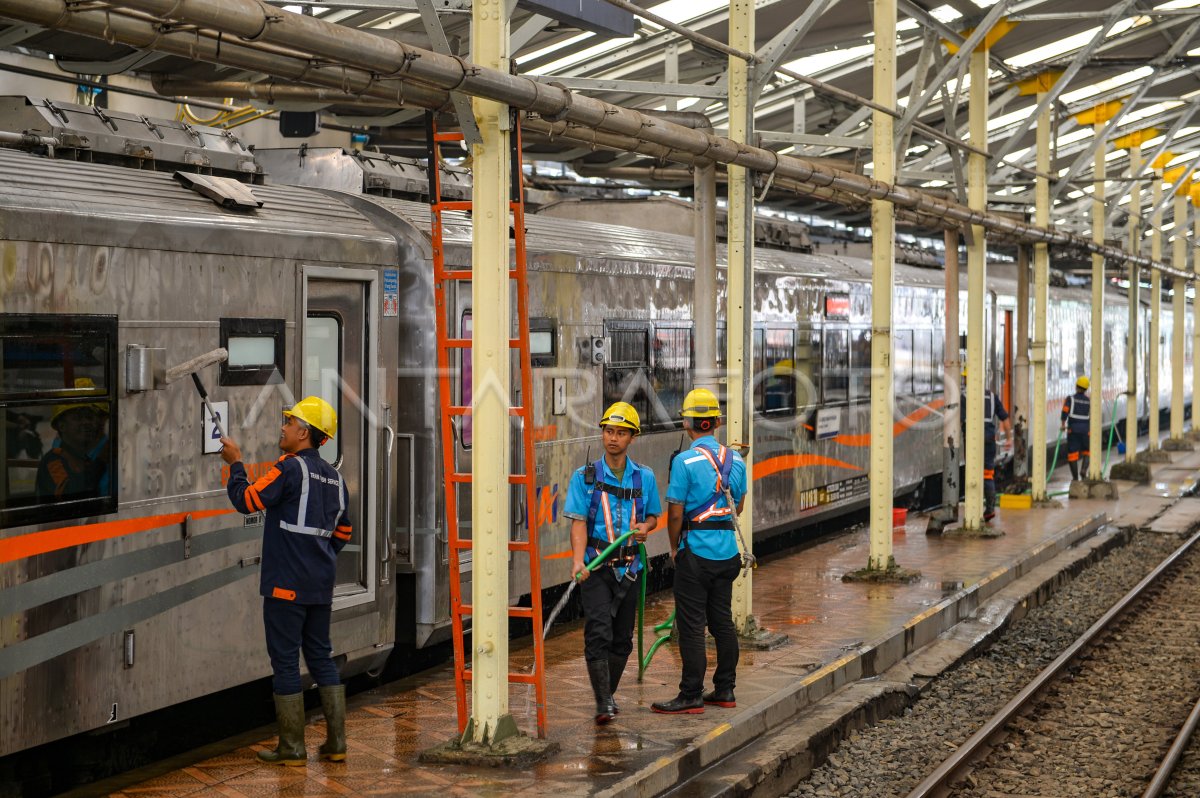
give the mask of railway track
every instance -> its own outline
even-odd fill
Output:
[[[909,798],[953,795],[959,798],[991,798],[1002,795],[1104,798],[1108,796],[1194,795],[1197,755],[1172,757],[1188,762],[1189,793],[1170,787],[1169,770],[1154,776],[1181,728],[1185,725],[1200,690],[1200,604],[1194,600],[1200,591],[1200,533],[1185,542],[1110,609],[911,792]],[[1146,792],[1153,778],[1156,792]],[[1188,747],[1186,742],[1178,746],[1179,755]]]

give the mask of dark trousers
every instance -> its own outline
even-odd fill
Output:
[[[273,671],[273,692],[280,695],[288,695],[301,692],[299,653],[303,649],[305,661],[312,676],[319,686],[331,686],[340,684],[339,672],[331,657],[332,649],[330,640],[331,604],[307,605],[265,596],[263,612],[267,648]]]
[[[585,618],[584,635],[584,653],[586,661],[606,661],[610,658],[627,658],[633,650],[632,636],[636,613],[638,588],[637,580],[624,579],[618,582],[613,567],[599,567],[580,585],[581,599]]]
[[[677,554],[673,589],[676,605],[675,627],[682,664],[682,675],[679,688],[680,695],[689,699],[700,697],[703,693],[707,659],[704,633],[706,624],[716,642],[717,664],[713,677],[714,688],[734,690],[739,653],[736,629],[732,617],[732,585],[741,568],[741,560],[738,556],[725,560],[711,560],[696,556],[686,548]]]
[[[994,438],[985,438],[984,445],[984,478],[983,482],[985,502],[989,510],[994,507],[996,494],[995,481],[996,442]]]
[[[1067,434],[1067,456],[1068,462],[1077,462],[1081,457],[1088,458],[1090,449],[1089,432],[1077,432],[1069,431]]]

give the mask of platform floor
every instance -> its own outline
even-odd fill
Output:
[[[1120,497],[1116,502],[1062,499],[1062,509],[1002,510],[994,523],[1006,534],[993,540],[926,536],[924,517],[911,517],[905,533],[894,537],[895,559],[900,566],[921,571],[921,580],[907,585],[842,583],[841,575],[866,565],[868,546],[866,531],[840,536],[762,563],[755,573],[754,613],[762,626],[788,634],[790,643],[771,652],[743,651],[738,676],[738,710],[710,708],[701,716],[663,716],[650,712],[650,702],[675,696],[679,671],[678,655],[670,644],[661,649],[639,685],[632,661],[616,697],[622,710],[616,722],[598,729],[592,722],[592,698],[582,658],[581,623],[564,625],[547,641],[548,735],[561,744],[561,752],[528,771],[420,765],[416,754],[450,739],[456,731],[452,666],[447,665],[351,698],[348,710],[349,759],[345,764],[320,763],[314,750],[324,738],[323,718],[312,714],[306,736],[311,757],[307,768],[259,766],[254,753],[273,744],[272,730],[264,729],[259,743],[238,747],[109,793],[128,798],[373,795],[505,796],[614,794],[685,747],[721,734],[729,722],[745,722],[754,708],[769,708],[774,697],[815,671],[870,642],[897,633],[948,596],[1024,559],[1082,519],[1105,512],[1114,523],[1141,525],[1166,510],[1200,478],[1200,453],[1174,453],[1172,462],[1155,467],[1155,479],[1147,486],[1119,483]],[[510,691],[511,710],[524,731],[534,729],[532,687],[519,686]],[[669,592],[651,600],[647,608],[647,630],[670,614],[673,604]],[[514,661],[527,667],[531,648],[514,646]],[[1064,467],[1050,490],[1066,490]]]

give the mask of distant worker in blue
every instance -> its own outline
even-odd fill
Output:
[[[1061,413],[1062,430],[1066,432],[1067,444],[1067,460],[1073,482],[1086,477],[1090,459],[1090,399],[1087,393],[1090,387],[1090,379],[1086,376],[1081,376],[1077,379],[1075,393],[1065,398]]]
[[[993,520],[996,514],[997,494],[995,486],[995,467],[997,448],[997,437],[998,427],[1003,427],[1007,436],[1012,434],[1010,416],[1001,399],[990,390],[985,388],[984,395],[984,509],[983,520],[987,522]],[[961,407],[966,408],[966,393],[964,389],[960,403]],[[961,414],[964,426],[966,421],[966,412]],[[962,373],[963,379],[968,376],[965,368]]]
[[[584,616],[584,655],[596,704],[595,722],[600,725],[610,722],[619,710],[613,697],[631,653],[638,591],[635,587],[642,570],[636,548],[655,527],[662,511],[654,471],[628,458],[627,451],[640,430],[640,418],[636,409],[626,402],[612,403],[599,422],[605,456],[576,470],[570,482],[564,515],[572,520],[571,537],[573,559],[572,572],[579,581]],[[631,529],[634,536],[611,554],[607,562],[590,573],[585,566],[593,562],[612,543]]]
[[[673,457],[667,493],[670,549],[675,568],[673,591],[676,605],[675,627],[683,669],[677,697],[672,700],[652,703],[652,711],[667,714],[702,714],[706,704],[729,708],[736,707],[735,692],[739,647],[732,615],[732,586],[743,565],[737,542],[733,512],[741,512],[746,491],[746,466],[740,454],[720,444],[714,436],[721,424],[721,412],[716,395],[706,388],[695,388],[684,398],[682,412],[684,428],[691,440],[691,446]],[[705,625],[716,640],[716,666],[711,693],[704,694],[704,679],[707,666]],[[730,506],[724,491],[728,489],[737,508]]]
[[[273,691],[280,736],[276,749],[257,753],[262,762],[302,767],[308,761],[304,741],[305,715],[298,656],[302,649],[308,669],[317,684],[327,725],[327,740],[319,749],[321,758],[336,762],[346,760],[344,686],[331,656],[330,625],[337,556],[353,535],[348,515],[349,494],[341,475],[319,455],[318,448],[336,434],[337,418],[334,408],[321,398],[310,395],[285,412],[278,446],[284,453],[259,481],[249,483],[239,446],[231,439],[222,438],[222,459],[231,466],[227,491],[234,508],[245,514],[265,512],[260,582],[267,647],[273,672]]]

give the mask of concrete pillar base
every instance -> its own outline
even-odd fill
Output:
[[[956,523],[958,520],[957,505],[953,506],[942,505],[933,511],[930,515],[926,530],[926,535],[941,535],[948,525]]]
[[[1169,438],[1163,441],[1162,445],[1162,449],[1167,452],[1176,451],[1186,452],[1195,450],[1191,441],[1183,437],[1177,438]]]
[[[739,647],[744,650],[766,651],[776,649],[785,645],[790,642],[789,636],[784,633],[763,629],[756,629],[750,634],[739,634],[738,639]],[[715,640],[710,637],[706,641],[715,648]]]
[[[1169,453],[1161,449],[1157,449],[1144,452],[1138,454],[1138,461],[1144,463],[1170,463],[1172,459]]]
[[[1056,499],[1048,498],[1043,500],[1036,500],[1032,503],[1034,508],[1045,509],[1060,509],[1064,506],[1062,502]]]
[[[1123,480],[1132,481],[1138,483],[1145,483],[1149,481],[1150,477],[1150,468],[1145,462],[1122,462],[1113,465],[1110,471],[1110,478],[1116,480]]]
[[[978,529],[971,529],[961,526],[945,530],[944,535],[948,537],[965,538],[998,538],[1005,534],[1001,529],[985,522]]]
[[[421,763],[430,763],[460,765],[476,765],[525,769],[542,761],[560,749],[559,742],[528,737],[519,732],[511,715],[506,715],[498,722],[496,734],[491,736],[499,740],[492,743],[477,743],[469,739],[473,736],[472,719],[463,737],[450,740],[446,744],[422,751],[418,758]]]
[[[1089,498],[1098,499],[1116,499],[1118,495],[1117,489],[1114,483],[1104,480],[1080,480],[1070,483],[1069,496],[1073,499],[1085,499]]]
[[[894,559],[890,559],[887,568],[880,569],[868,567],[847,573],[842,576],[842,582],[895,583],[909,583],[917,581],[921,575],[919,571],[904,569],[896,565]]]

